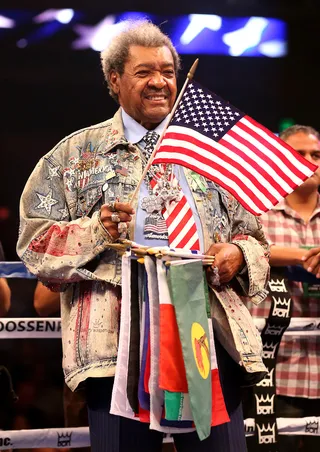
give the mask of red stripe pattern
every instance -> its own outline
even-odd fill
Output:
[[[163,209],[162,213],[165,220],[164,222],[158,221],[156,225],[148,223],[145,227],[145,232],[166,232],[168,229],[168,237],[170,246],[174,248],[182,248],[190,250],[200,250],[200,243],[195,221],[193,215],[192,210],[184,194],[181,192],[179,201],[172,200],[169,205]],[[153,131],[149,131],[143,138],[146,144],[144,150],[146,157],[149,158],[159,137],[157,133]],[[155,190],[157,183],[157,179],[153,178],[150,182],[151,187]],[[160,178],[162,177],[161,172],[157,172],[156,176]],[[171,181],[176,177],[173,174]]]
[[[171,201],[168,209],[164,209],[163,215],[167,223],[169,243],[172,248],[182,248],[190,250],[200,250],[200,245],[199,238],[193,214],[185,195],[182,194],[180,201]]]
[[[269,210],[302,183],[316,171],[317,167],[305,159],[288,145],[263,126],[193,80],[188,86],[169,125],[154,159],[153,164],[168,163],[174,163],[187,167],[222,186],[227,190],[249,211],[255,215],[259,215]]]

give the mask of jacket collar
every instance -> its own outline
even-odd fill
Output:
[[[104,154],[109,152],[113,149],[120,144],[128,146],[128,150],[132,152],[136,152],[136,147],[132,145],[135,144],[141,140],[148,131],[133,119],[129,116],[128,116],[120,107],[111,120],[105,122],[106,127],[104,139],[105,145],[101,147],[100,154]],[[128,125],[135,124],[135,133],[130,135],[126,139],[124,128],[123,117],[123,113],[125,113]],[[167,116],[155,129],[155,130],[160,136],[166,124]]]
[[[104,154],[109,152],[113,149],[120,144],[127,145],[129,144],[128,140],[125,138],[123,124],[121,114],[121,110],[120,107],[115,114],[112,119],[106,122],[106,128],[104,138],[104,146],[101,147],[101,151],[98,153]],[[128,150],[134,150],[130,149],[130,145]]]

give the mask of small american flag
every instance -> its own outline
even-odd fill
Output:
[[[193,80],[188,86],[165,133],[152,164],[167,163],[173,163],[187,167],[222,186],[227,190],[249,211],[255,215],[260,215],[270,209],[302,183],[315,172],[318,167],[305,159],[288,145],[263,126]]]

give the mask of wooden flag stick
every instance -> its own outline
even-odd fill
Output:
[[[114,249],[115,250],[119,252],[126,251],[128,247],[129,246],[121,243],[108,243],[108,248]]]
[[[177,260],[175,261],[165,261],[165,266],[170,267],[172,265],[176,265],[177,262],[183,262],[183,260]],[[212,261],[202,260],[202,265],[205,266],[212,266],[213,264],[213,262]]]
[[[204,265],[213,265],[215,260],[215,256],[208,255],[204,254],[194,254],[189,252],[182,249],[176,252],[165,248],[157,247],[154,248],[146,246],[140,245],[136,243],[126,239],[123,243],[109,243],[108,247],[117,251],[121,255],[127,250],[131,249],[132,253],[139,257],[139,258],[147,255],[154,256],[161,259],[166,258],[170,260],[195,259],[201,259]],[[170,263],[168,264],[165,265],[170,265]]]
[[[197,58],[190,69],[187,75],[185,82],[173,107],[168,117],[165,128],[163,130],[151,155],[144,170],[136,188],[132,196],[130,202],[131,207],[135,198],[139,192],[141,184],[145,177],[149,169],[152,164],[153,160],[161,142],[162,138],[166,131],[171,120],[174,115],[178,105],[190,80],[194,77],[194,74],[198,65],[199,59]]]

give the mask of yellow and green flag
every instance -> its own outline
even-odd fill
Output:
[[[182,260],[180,265],[171,265],[168,274],[168,279],[172,302],[174,306],[179,332],[187,378],[189,396],[192,415],[195,426],[200,439],[202,440],[206,438],[210,435],[212,416],[212,400],[210,337],[206,304],[206,298],[203,274],[203,265],[201,260],[185,263]]]

